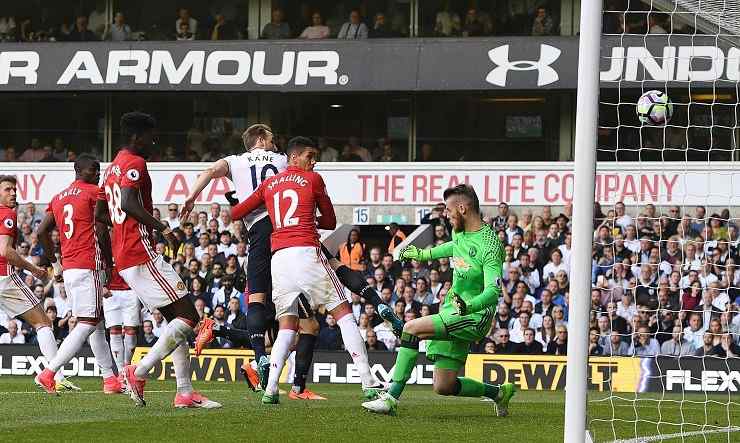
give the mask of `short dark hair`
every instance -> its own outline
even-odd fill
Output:
[[[134,135],[140,135],[143,133],[156,127],[156,121],[151,115],[137,111],[127,113],[123,114],[120,120],[120,129],[122,134],[127,140]]]
[[[80,173],[84,170],[92,166],[98,160],[90,154],[84,153],[77,157],[74,163],[74,169],[76,173]]]
[[[480,214],[480,205],[479,200],[475,191],[471,185],[465,184],[459,184],[459,185],[446,189],[443,194],[443,198],[446,200],[453,196],[459,196],[463,197],[467,199],[470,206],[476,213]]]
[[[17,177],[14,175],[0,175],[0,183],[5,182],[9,182],[15,185],[17,185]]]
[[[315,147],[316,145],[310,138],[301,136],[297,136],[290,139],[287,146],[286,150],[286,154],[289,156],[294,153],[299,154],[303,152],[306,148],[311,147]]]
[[[266,137],[267,133],[273,133],[272,129],[267,125],[263,124],[254,124],[247,128],[242,135],[243,144],[246,149],[252,149],[256,143],[257,139]]]

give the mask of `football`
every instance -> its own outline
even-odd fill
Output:
[[[637,103],[636,111],[641,124],[662,126],[669,122],[673,113],[673,105],[667,94],[662,91],[656,90],[651,90],[642,94]]]

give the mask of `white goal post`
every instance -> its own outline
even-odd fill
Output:
[[[580,32],[574,162],[574,180],[571,279],[571,302],[569,318],[570,323],[568,344],[564,438],[565,443],[580,443],[588,440],[587,423],[588,330],[590,310],[590,300],[591,282],[593,231],[593,203],[595,192],[596,152],[597,142],[600,78],[600,48],[602,25],[602,0],[587,0],[581,2]]]

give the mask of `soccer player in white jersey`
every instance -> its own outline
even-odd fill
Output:
[[[263,124],[256,124],[249,127],[242,136],[246,152],[242,154],[229,156],[215,162],[199,176],[182,208],[181,219],[186,219],[194,208],[196,200],[202,191],[214,178],[228,177],[234,184],[237,198],[241,201],[247,200],[265,179],[285,170],[287,166],[287,160],[284,154],[276,152],[271,128]],[[268,295],[271,283],[270,266],[270,236],[272,232],[272,226],[264,206],[243,219],[249,234],[249,258],[247,264],[247,286],[249,293],[247,316],[247,327],[259,372],[258,378],[266,380],[266,374],[269,369],[269,361],[266,354],[264,338],[272,308],[271,299]],[[247,381],[254,390],[261,382],[253,374],[248,373]]]
[[[264,205],[243,219],[249,231],[249,256],[247,274],[249,297],[247,316],[248,333],[257,364],[257,373],[248,363],[243,366],[246,380],[253,389],[264,388],[268,379],[269,361],[265,352],[264,336],[269,324],[274,321],[274,308],[271,298],[268,294],[271,283],[270,263],[271,251],[270,236],[273,230]],[[232,205],[250,197],[264,180],[285,170],[287,166],[286,155],[276,152],[271,127],[261,124],[256,124],[249,127],[242,136],[247,153],[229,156],[214,163],[199,176],[183,206],[181,218],[188,218],[200,193],[214,178],[227,177],[234,182],[236,198],[231,198]],[[305,380],[310,367],[319,325],[312,319],[301,319],[301,327],[296,348],[296,376],[290,398],[309,400],[324,399],[305,388]],[[376,306],[382,318],[390,322],[399,335],[403,324],[384,303],[375,290],[368,285],[362,273],[352,270],[325,253],[341,283]],[[202,325],[203,330],[210,328],[214,325],[207,322]],[[197,354],[204,343],[196,343]]]

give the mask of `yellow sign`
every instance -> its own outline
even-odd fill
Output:
[[[529,390],[565,390],[567,357],[562,356],[528,355],[501,355],[471,354],[468,358],[465,369],[465,376],[481,380],[489,383],[498,384],[510,382],[516,384],[519,388]],[[589,388],[595,390],[621,392],[637,392],[643,376],[640,365],[641,359],[625,357],[590,357],[589,362]]]
[[[239,370],[244,363],[248,364],[255,358],[252,350],[232,349],[222,349],[204,350],[200,356],[196,357],[192,349],[190,350],[191,360],[192,379],[199,381],[243,381],[244,377]],[[154,366],[149,374],[149,378],[163,380],[175,378],[172,360],[170,356]],[[146,355],[150,348],[137,346],[132,357],[132,363],[136,364]],[[287,364],[279,380],[284,383],[287,378]]]

